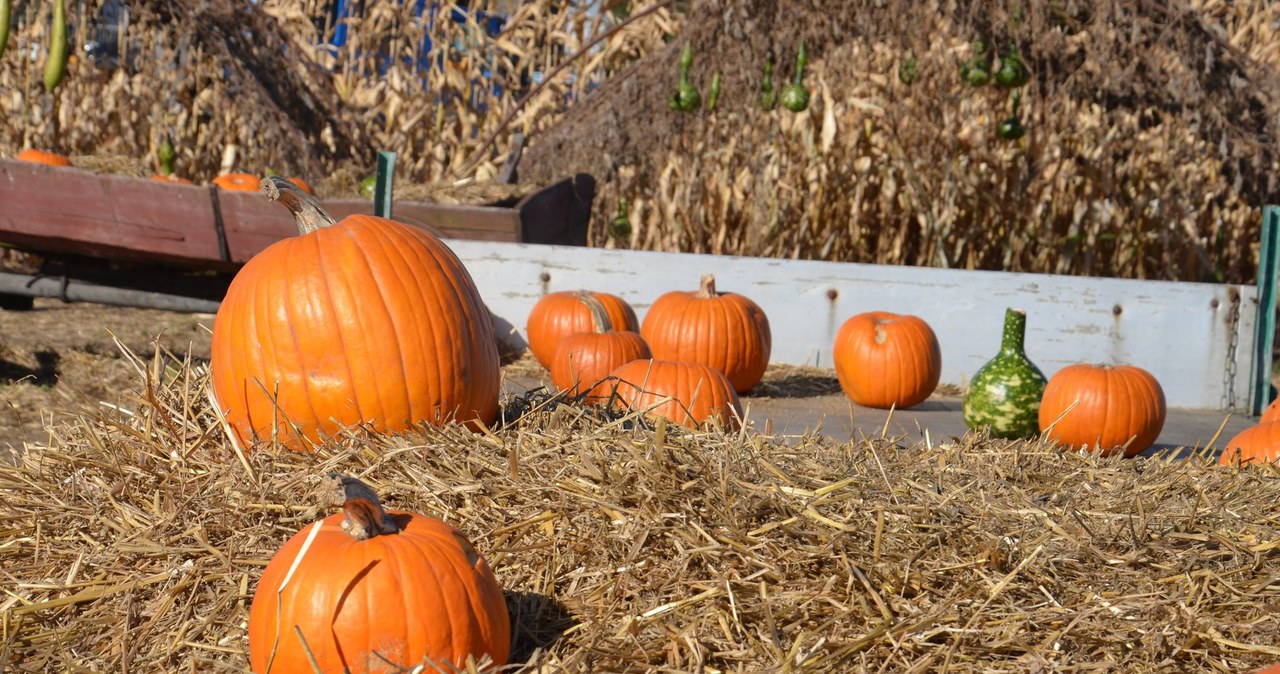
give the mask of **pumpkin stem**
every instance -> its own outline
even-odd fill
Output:
[[[713,274],[705,274],[701,277],[700,284],[700,289],[697,296],[701,298],[716,298],[718,295],[715,285],[715,278]]]
[[[611,332],[613,329],[612,322],[603,304],[589,291],[579,291],[577,296],[580,301],[587,306],[591,313],[593,324],[593,329],[595,333],[600,334]]]
[[[308,234],[321,228],[334,225],[336,221],[323,209],[318,200],[302,191],[296,184],[278,176],[269,176],[261,181],[260,185],[270,201],[278,201],[291,211],[296,221],[300,235]]]
[[[327,476],[336,482],[335,486],[343,501],[343,508],[346,518],[340,527],[357,540],[365,540],[377,535],[398,533],[399,529],[394,520],[383,508],[374,490],[367,484],[354,477],[332,473]]]

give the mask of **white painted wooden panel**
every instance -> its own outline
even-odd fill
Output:
[[[857,313],[875,310],[914,314],[926,320],[938,335],[943,355],[942,382],[964,386],[976,370],[998,351],[1005,308],[1022,308],[1028,313],[1027,355],[1048,375],[1073,362],[1134,364],[1152,372],[1163,385],[1169,406],[1208,409],[1247,408],[1256,302],[1255,287],[923,268],[450,240],[449,244],[465,262],[494,314],[512,326],[511,339],[522,342],[528,311],[545,292],[585,288],[617,294],[631,303],[641,317],[655,298],[669,290],[696,290],[701,273],[715,273],[718,289],[747,295],[762,307],[772,323],[774,362],[831,367],[831,345],[842,322]],[[1233,335],[1237,336],[1235,385],[1228,390],[1224,382]],[[1233,326],[1230,318],[1233,292],[1240,296],[1240,320]]]

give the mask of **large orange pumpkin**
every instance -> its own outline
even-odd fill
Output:
[[[623,298],[607,293],[579,290],[554,292],[543,296],[535,303],[528,316],[526,333],[530,350],[542,366],[550,369],[551,360],[561,339],[571,334],[593,331],[593,320],[590,310],[579,299],[580,294],[589,293],[604,306],[614,330],[623,331],[637,331],[639,323],[633,309]]]
[[[716,419],[726,428],[738,428],[742,414],[740,401],[733,387],[722,373],[704,364],[686,361],[667,361],[655,359],[642,359],[629,362],[614,370],[610,387],[616,385],[616,395],[610,399],[615,408],[626,411],[644,411],[649,415],[664,417],[677,424],[695,428]]]
[[[1134,456],[1149,448],[1159,436],[1166,418],[1166,406],[1163,391],[1155,377],[1142,368],[1126,365],[1110,366],[1106,365],[1074,364],[1061,369],[1050,378],[1043,395],[1039,412],[1039,426],[1049,440],[1081,450],[1100,450],[1105,457],[1122,448],[1125,456]]]
[[[613,385],[607,379],[613,370],[633,360],[651,358],[650,349],[638,333],[624,330],[613,330],[605,306],[590,293],[580,293],[578,299],[588,307],[593,317],[593,331],[568,335],[561,340],[550,365],[551,378],[557,388],[573,396],[581,396],[585,404],[600,404],[608,399]]]
[[[30,148],[20,152],[16,157],[17,160],[22,161],[42,164],[59,167],[68,167],[72,166],[70,159],[65,155],[59,153]]]
[[[918,317],[877,311],[855,315],[843,323],[834,340],[832,356],[839,382],[844,393],[858,405],[881,409],[911,407],[927,399],[935,391],[941,375],[941,352],[936,336],[928,324]]]
[[[755,302],[739,294],[717,291],[714,276],[709,274],[702,276],[699,291],[674,291],[663,294],[648,309],[640,331],[657,359],[699,362],[722,372],[740,394],[748,391],[759,382],[768,365],[771,352],[771,330],[766,314]]]
[[[298,219],[301,235],[276,242],[251,259],[234,278],[214,320],[211,370],[214,390],[232,428],[243,441],[276,437],[288,448],[301,449],[356,423],[378,432],[401,432],[420,422],[441,423],[451,420],[488,424],[497,417],[500,380],[499,361],[490,316],[470,276],[454,253],[438,238],[422,230],[374,216],[354,215],[334,223],[313,199],[278,177],[268,182]]]
[[[1263,424],[1276,421],[1280,421],[1280,398],[1275,399],[1264,410],[1258,423]]]
[[[478,663],[488,656],[496,667],[506,664],[510,651],[510,620],[502,591],[489,566],[463,534],[441,520],[417,514],[384,510],[373,491],[353,478],[335,476],[344,501],[343,510],[307,527],[288,539],[264,569],[251,604],[248,627],[250,663],[253,672],[313,672],[307,649],[322,672],[371,672],[404,671],[427,662],[427,671],[454,671],[465,666],[469,656]]]
[[[1256,463],[1271,463],[1280,460],[1280,423],[1272,422],[1264,422],[1246,428],[1227,442],[1220,456],[1220,464],[1230,465],[1238,462],[1242,464]]]

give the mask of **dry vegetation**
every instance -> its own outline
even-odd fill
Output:
[[[206,179],[224,166],[322,176],[322,191],[349,191],[380,148],[397,151],[401,180],[421,183],[486,180],[494,175],[517,131],[530,139],[521,178],[540,184],[580,170],[600,180],[593,233],[595,245],[1165,279],[1251,282],[1262,206],[1276,194],[1280,5],[1264,0],[1045,2],[754,0],[605,2],[638,17],[574,61],[592,38],[619,25],[621,13],[551,0],[518,3],[475,0],[473,8],[511,15],[503,31],[491,35],[476,21],[419,21],[408,4],[370,0],[347,26],[349,40],[340,50],[318,46],[337,29],[319,0],[186,3],[131,1],[122,68],[77,59],[63,87],[50,97],[39,85],[40,62],[21,55],[41,49],[50,3],[17,2],[15,31],[0,67],[4,127],[0,127],[0,153],[35,144],[75,154],[147,158],[165,132],[175,135],[180,173]],[[1017,143],[996,138],[992,130],[1009,112],[1008,95],[997,88],[969,89],[956,72],[977,39],[1001,51],[1016,42],[1033,73],[1021,108],[1028,135]],[[812,105],[803,115],[751,106],[767,49],[779,54],[777,80],[789,79],[797,40],[809,44]],[[678,50],[686,40],[696,47],[692,81],[704,91],[714,71],[724,76],[724,94],[716,112],[677,113],[667,108]],[[608,238],[603,229],[623,196],[632,203],[633,234],[624,241]],[[90,0],[74,19],[81,45],[103,0]],[[897,66],[914,56],[919,74],[909,87],[896,78]],[[548,86],[518,106],[533,84],[532,72],[547,75]],[[413,59],[426,38],[435,48],[419,70]],[[482,85],[487,71],[502,91]],[[438,17],[456,6],[441,1]]]
[[[166,357],[136,359],[135,386],[116,408],[78,416],[51,429],[50,441],[0,468],[1,661],[11,671],[244,672],[247,611],[260,570],[286,537],[323,515],[314,494],[329,469],[358,475],[379,489],[388,505],[445,518],[477,542],[506,591],[515,633],[513,672],[940,671],[962,672],[1111,671],[1140,672],[1247,671],[1280,658],[1280,543],[1274,505],[1280,497],[1276,468],[1236,470],[1201,457],[1131,461],[1066,454],[1034,442],[992,442],[972,434],[959,444],[903,447],[886,437],[838,443],[820,436],[768,438],[756,433],[689,435],[594,418],[575,406],[533,408],[510,427],[482,435],[453,427],[400,438],[351,437],[312,456],[263,450],[237,455],[208,404],[204,367]]]

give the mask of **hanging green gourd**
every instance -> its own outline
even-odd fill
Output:
[[[986,85],[991,79],[990,65],[986,50],[985,41],[976,41],[973,46],[973,56],[961,65],[960,72],[962,79],[971,86],[978,87]]]
[[[771,48],[767,53],[764,69],[764,74],[760,86],[758,101],[759,108],[765,111],[769,111],[773,110],[777,102],[777,93],[772,82],[772,75],[774,66],[776,61],[774,52]]]
[[[67,21],[64,0],[56,0],[54,5],[53,24],[44,75],[44,85],[47,91],[51,93],[62,81],[66,72],[68,56],[68,38]]]
[[[1021,121],[1019,116],[1020,92],[1015,90],[1012,96],[1012,110],[1010,116],[999,123],[997,127],[997,135],[1001,138],[1007,140],[1016,140],[1022,138],[1025,134],[1026,130]]]
[[[607,233],[612,237],[623,240],[628,240],[632,234],[633,228],[628,216],[628,204],[626,198],[619,198],[617,213],[609,223],[607,229]]]
[[[11,21],[12,0],[0,0],[0,56],[3,56],[7,45]]]
[[[781,103],[784,107],[793,112],[801,112],[808,108],[810,95],[803,83],[804,70],[808,62],[808,56],[803,38],[800,43],[796,59],[796,67],[793,82],[784,88],[781,95]]]
[[[709,88],[707,107],[707,111],[714,111],[717,105],[721,92],[721,77],[720,73],[715,73],[712,78]]]
[[[1025,352],[1026,315],[1024,311],[1010,308],[1006,310],[1000,352],[980,368],[972,378],[963,399],[963,418],[970,429],[989,428],[993,437],[1013,439],[1032,436],[1039,432],[1038,419],[1041,398],[1047,384],[1046,378],[1036,365],[1029,360]]]
[[[914,82],[917,72],[917,62],[915,57],[911,56],[900,64],[898,70],[898,78],[901,83],[909,86]]]
[[[172,143],[170,136],[166,134],[165,138],[156,151],[156,155],[160,165],[160,175],[168,177],[173,175],[176,156],[176,151]]]
[[[679,60],[679,80],[676,92],[669,99],[668,104],[671,109],[684,112],[692,112],[701,106],[701,96],[697,89],[689,82],[688,71],[693,61],[692,44],[686,41]]]
[[[1029,80],[1029,73],[1018,53],[1016,46],[1012,46],[1001,59],[1000,67],[994,76],[997,86],[1008,89],[1014,89],[1024,86]]]

